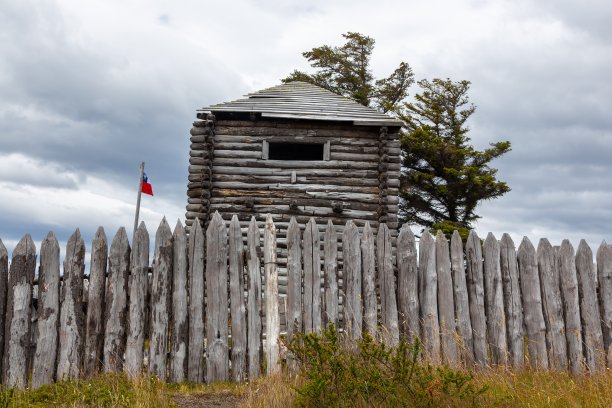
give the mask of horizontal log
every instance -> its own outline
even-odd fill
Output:
[[[249,198],[239,195],[231,199],[231,203],[244,205],[250,200],[252,200],[254,206],[286,205],[287,199],[291,199],[292,203],[299,208],[302,207],[327,207],[332,208],[332,204],[335,200],[331,199],[301,198],[292,199],[289,197],[259,197]],[[378,203],[370,202],[370,203],[353,200],[345,202],[345,210],[354,210],[375,211],[379,208]],[[210,200],[211,205],[227,203],[228,201],[227,197],[215,197],[215,192]],[[188,204],[187,209],[190,210]]]
[[[274,184],[255,184],[239,182],[213,182],[213,190],[229,189],[232,190],[269,191],[320,192],[332,194],[336,192],[352,192],[357,191],[363,194],[379,194],[379,189],[376,187],[366,187],[358,188],[350,186],[326,185],[297,184],[284,184],[280,183]]]
[[[194,136],[197,135],[207,135],[210,133],[210,129],[207,127],[195,127],[195,126],[191,128],[190,133],[190,134]]]
[[[350,153],[342,153],[338,152],[336,153],[332,152],[330,158],[332,160],[355,161],[366,161],[375,162],[379,160],[379,154]]]
[[[216,173],[212,177],[213,181],[226,182],[239,182],[261,184],[273,184],[282,183],[289,184],[291,181],[291,174],[279,175],[265,175],[261,176],[255,175],[220,174]],[[379,183],[377,179],[362,179],[342,177],[332,177],[296,176],[296,183],[301,184],[316,184],[354,186],[363,186],[376,187]]]
[[[214,155],[215,159],[220,158],[229,158],[233,159],[237,158],[244,159],[242,158],[251,159],[261,159],[262,155],[261,149],[258,151],[229,150],[222,150],[216,147],[215,148]]]
[[[193,165],[210,166],[211,162],[212,161],[208,158],[194,157],[190,157],[189,162],[192,166]]]
[[[210,143],[201,142],[197,142],[195,143],[191,143],[190,146],[190,150],[193,151],[209,151],[214,146]]]
[[[323,144],[329,141],[331,146],[344,146],[367,147],[374,147],[378,150],[379,149],[378,140],[371,138],[363,138],[356,135],[347,135],[343,136],[334,134],[333,135],[325,136],[309,137],[307,141],[314,143]],[[252,144],[261,143],[265,140],[269,142],[274,142],[280,140],[267,135],[230,134],[223,133],[218,131],[215,135],[214,138],[215,145],[220,142],[225,143],[237,143]],[[297,136],[290,140],[294,142],[303,142],[306,138],[300,138]],[[198,137],[204,137],[202,136],[193,136],[192,139]]]
[[[192,150],[194,149],[190,150],[189,155],[190,157],[209,158],[211,155],[212,154],[208,151],[204,150]]]
[[[195,135],[190,137],[190,142],[193,143],[207,143],[207,140],[208,136],[202,135]]]
[[[328,216],[333,216],[340,219],[351,219],[355,218],[374,219],[378,218],[376,212],[372,211],[350,210],[346,210],[339,214],[335,213],[330,207],[316,207],[308,206],[291,209],[289,205],[276,205],[256,206],[253,210],[243,205],[235,204],[210,204],[211,214],[215,211],[220,211],[236,213],[254,212],[269,213],[286,213],[290,215]]]
[[[256,168],[270,168],[293,169],[335,169],[358,170],[374,170],[378,169],[378,164],[374,162],[359,162],[335,160],[323,161],[305,161],[261,160],[251,159],[229,158],[215,158],[212,165],[217,166],[247,167]]]

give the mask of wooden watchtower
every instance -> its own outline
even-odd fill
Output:
[[[398,194],[400,166],[400,149],[398,132],[402,123],[398,120],[314,85],[302,82],[291,82],[259,91],[234,101],[213,105],[199,110],[191,132],[191,142],[186,222],[189,226],[197,216],[205,225],[216,210],[227,220],[235,213],[243,224],[253,216],[260,222],[270,212],[276,225],[282,228],[293,215],[302,226],[313,216],[321,226],[329,220],[341,228],[350,218],[361,228],[367,220],[373,228],[385,221],[392,230],[397,228]]]

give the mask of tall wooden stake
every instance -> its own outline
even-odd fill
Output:
[[[133,236],[134,236],[138,226],[139,217],[139,213],[141,200],[142,189],[142,185],[144,174],[144,170],[145,162],[143,161],[140,166],[140,173],[138,189],[137,200],[135,215],[134,227],[133,232]]]

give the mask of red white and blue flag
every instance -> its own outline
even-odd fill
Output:
[[[153,194],[152,185],[148,182],[148,178],[146,174],[147,173],[143,173],[142,183],[142,187],[141,189],[142,193],[147,194],[153,196]]]

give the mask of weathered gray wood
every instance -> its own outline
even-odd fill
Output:
[[[38,314],[37,318],[38,334],[33,364],[31,384],[34,389],[54,381],[58,342],[58,330],[60,305],[59,300],[60,276],[60,250],[58,242],[53,233],[49,232],[41,244],[40,259],[40,265],[38,277]]]
[[[304,316],[303,320],[304,326],[305,333],[315,333],[320,331],[322,326],[321,313],[321,265],[320,242],[320,233],[313,217],[307,224],[303,236],[304,281],[303,303],[304,311]]]
[[[204,283],[204,237],[200,220],[196,218],[189,234],[189,273],[188,277],[189,283],[189,296],[188,317],[189,321],[188,360],[188,369],[187,380],[191,382],[203,382],[205,369],[203,358],[204,346],[204,296],[205,292]]]
[[[474,361],[477,365],[484,366],[487,364],[486,330],[485,301],[482,250],[480,239],[474,230],[471,230],[466,243],[466,248],[467,284],[469,299],[470,318],[472,327],[472,334],[474,357]]]
[[[451,270],[453,285],[454,302],[456,321],[456,325],[458,336],[458,350],[461,357],[461,361],[468,366],[474,365],[474,356],[472,330],[465,270],[464,261],[463,244],[459,232],[455,230],[452,235],[450,248]]]
[[[386,224],[380,224],[378,231],[376,244],[378,279],[378,285],[380,289],[381,309],[381,318],[383,339],[392,346],[397,346],[399,342],[399,327],[395,280],[392,255],[392,250],[391,235],[389,229]]]
[[[169,317],[171,313],[171,289],[173,265],[173,247],[172,232],[164,216],[156,232],[152,277],[151,300],[151,329],[149,345],[149,373],[165,381],[167,377],[167,360],[169,340]]]
[[[4,352],[5,338],[5,331],[7,298],[8,276],[8,252],[1,239],[0,240],[0,351]],[[0,357],[0,374],[2,371],[3,358]]]
[[[22,388],[26,386],[28,381],[29,351],[31,321],[30,316],[31,312],[32,286],[36,264],[36,249],[31,237],[28,233],[19,242],[13,251],[9,274],[7,297],[5,337],[3,360],[3,385],[8,388],[17,387]]]
[[[300,228],[295,218],[292,216],[287,233],[287,310],[286,314],[288,339],[294,334],[303,330],[302,321],[302,264],[301,237]]]
[[[415,238],[408,224],[404,224],[401,228],[397,240],[397,259],[398,281],[398,297],[399,321],[402,336],[410,343],[420,335],[420,323],[418,289],[418,275],[416,243]]]
[[[206,337],[207,341],[206,360],[207,371],[206,376],[207,383],[210,383],[229,380],[228,323],[228,289],[227,285],[228,273],[227,259],[228,255],[228,238],[225,224],[219,213],[215,211],[206,233],[206,297],[207,301],[206,318]]]
[[[131,252],[125,228],[121,226],[115,235],[111,244],[108,262],[108,274],[105,304],[105,314],[104,355],[104,372],[117,372],[123,370],[123,358],[126,344],[127,316],[128,299],[127,294]]]
[[[542,296],[543,314],[546,327],[546,338],[549,363],[550,368],[563,370],[567,369],[567,345],[565,337],[565,329],[559,277],[553,248],[549,241],[545,238],[540,240],[537,250],[538,266]]]
[[[558,259],[561,289],[565,320],[565,332],[567,343],[567,349],[570,371],[574,374],[579,374],[583,371],[584,361],[582,346],[582,328],[581,324],[579,294],[574,250],[569,240],[565,239],[562,243],[558,255]]]
[[[523,323],[523,313],[518,271],[517,258],[514,243],[509,235],[504,233],[500,242],[500,264],[502,277],[504,300],[504,310],[506,323],[509,357],[509,361],[512,367],[516,369],[521,369],[524,365],[524,359],[525,355],[524,346]]]
[[[63,284],[61,292],[61,299],[59,327],[59,346],[57,364],[57,379],[78,378],[82,371],[84,339],[85,333],[83,307],[82,303],[83,293],[83,276],[85,265],[84,261],[85,251],[85,245],[78,228],[68,240],[64,265]]]
[[[502,280],[500,262],[500,247],[499,243],[492,233],[488,233],[483,246],[484,268],[485,296],[485,308],[487,319],[487,338],[489,349],[490,363],[497,365],[506,365],[508,360],[507,351],[506,322],[504,311]]]
[[[149,235],[144,222],[141,222],[134,235],[134,239],[132,252],[129,285],[128,287],[129,293],[128,325],[125,356],[124,371],[132,377],[141,376],[143,368],[145,329],[145,301],[147,293],[150,242]]]
[[[435,364],[441,364],[440,346],[438,305],[437,298],[437,282],[435,244],[432,235],[426,230],[421,237],[419,245],[419,285],[420,317],[422,326],[421,335],[422,342],[424,347],[425,357]]]
[[[187,272],[188,270],[187,239],[184,228],[178,219],[173,234],[173,257],[172,280],[172,304],[171,345],[170,368],[169,378],[171,382],[182,382],[186,380],[187,366],[187,351],[189,335],[188,324],[188,279]]]
[[[241,382],[245,380],[247,375],[246,362],[247,337],[246,314],[246,309],[244,297],[245,286],[244,283],[244,248],[240,224],[236,215],[234,215],[231,220],[229,232],[229,267],[231,319],[231,336],[232,340],[231,355],[232,362],[231,366],[232,374],[232,381]]]
[[[267,375],[274,373],[279,372],[279,346],[280,324],[278,293],[278,275],[276,245],[276,230],[271,215],[267,214],[264,232],[264,260],[265,282],[265,293],[264,297],[265,303],[266,334],[265,349]]]
[[[436,264],[439,317],[439,322],[441,337],[441,350],[444,363],[452,367],[457,366],[458,362],[458,355],[456,339],[455,322],[455,312],[453,292],[453,284],[451,272],[451,265],[449,247],[448,241],[443,232],[439,230],[436,237],[435,244],[435,248]]]
[[[339,317],[338,306],[339,306],[337,273],[338,269],[337,264],[338,246],[336,229],[329,219],[324,234],[324,289],[325,293],[324,322],[325,325],[333,324],[338,329]]]
[[[546,329],[543,315],[542,306],[540,279],[538,274],[536,253],[535,249],[527,237],[524,237],[520,245],[517,253],[517,257],[519,269],[519,277],[523,302],[524,324],[526,330],[529,362],[532,368],[548,369],[548,359],[545,335]]]
[[[248,273],[247,288],[247,327],[248,331],[247,335],[248,373],[251,381],[260,376],[261,372],[262,342],[261,336],[262,332],[261,299],[261,261],[258,252],[260,245],[260,233],[254,215],[249,224],[247,235],[247,249],[246,256]]]
[[[361,238],[362,274],[362,282],[363,292],[362,296],[363,302],[363,324],[365,330],[374,336],[378,336],[378,324],[377,311],[378,307],[376,289],[376,268],[375,245],[375,241],[373,232],[368,221],[366,223]]]
[[[591,250],[585,240],[581,240],[576,255],[576,264],[583,333],[583,342],[586,368],[591,372],[596,372],[605,368],[605,354],[600,315],[597,298],[596,275],[593,264],[593,255]]]
[[[361,291],[362,287],[361,279],[362,269],[359,231],[353,221],[349,220],[346,224],[343,234],[342,243],[343,259],[344,319],[345,331],[351,339],[356,339],[361,338],[362,330],[362,304]]]
[[[103,228],[99,227],[92,242],[89,281],[87,295],[88,299],[87,304],[86,329],[85,337],[84,360],[83,372],[85,376],[91,376],[100,372],[102,367],[104,336],[103,338],[104,328],[105,291],[108,257],[108,242]]]
[[[600,315],[602,323],[602,331],[605,349],[606,349],[606,362],[608,367],[612,369],[612,247],[608,246],[604,240],[598,249],[596,257],[597,263],[598,286]]]

